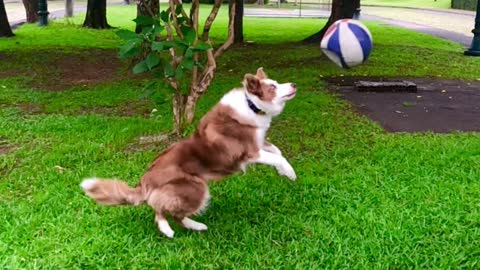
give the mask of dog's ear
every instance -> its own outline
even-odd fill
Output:
[[[259,77],[257,78],[261,80],[266,79],[268,78],[266,74],[263,69],[263,67],[261,67],[257,69],[257,71],[256,76]]]
[[[261,88],[261,84],[259,78],[255,75],[250,74],[246,74],[244,78],[244,85],[248,92],[249,92],[260,97],[262,93]]]

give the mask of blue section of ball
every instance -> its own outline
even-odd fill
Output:
[[[336,28],[332,34],[327,44],[329,44],[327,46],[328,50],[333,52],[337,55],[340,60],[342,67],[346,68],[347,66],[343,58],[341,49],[340,44],[338,27]]]
[[[371,51],[372,47],[372,42],[370,37],[367,32],[363,28],[358,26],[358,25],[350,23],[348,23],[348,26],[355,36],[359,42],[363,52],[363,60],[362,62],[366,60],[368,57]]]

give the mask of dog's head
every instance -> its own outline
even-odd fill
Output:
[[[275,116],[281,113],[284,107],[286,102],[294,97],[296,93],[296,87],[294,83],[286,83],[280,84],[276,81],[269,79],[262,68],[259,68],[256,74],[246,74],[243,83],[248,97],[253,103],[259,109],[269,115]]]

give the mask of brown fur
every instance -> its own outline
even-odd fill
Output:
[[[216,180],[234,173],[241,169],[242,164],[255,157],[259,151],[255,134],[256,128],[246,120],[239,118],[231,108],[218,104],[202,118],[195,133],[189,137],[173,145],[156,158],[142,178],[136,188],[130,188],[124,183],[112,180],[102,181],[97,181],[93,188],[86,190],[87,194],[99,203],[107,205],[134,204],[146,202],[155,210],[157,221],[163,218],[165,214],[171,214],[177,221],[196,213],[205,205],[208,194],[207,180]]]

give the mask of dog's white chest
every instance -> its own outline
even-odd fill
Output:
[[[258,128],[257,129],[256,133],[257,141],[258,145],[260,149],[264,147],[263,146],[265,141],[266,129]]]

